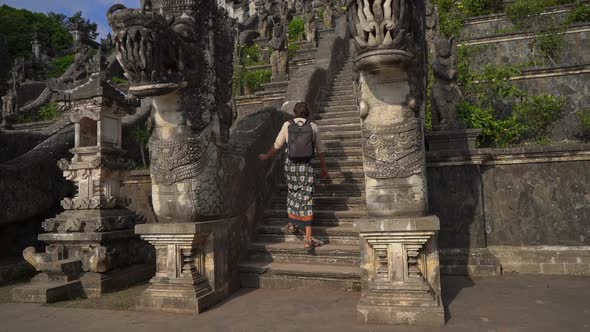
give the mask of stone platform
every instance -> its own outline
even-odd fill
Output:
[[[133,300],[146,286],[135,287],[123,292],[109,294],[100,299],[92,299],[64,302],[46,306],[27,304],[5,303],[4,298],[10,287],[0,287],[0,331],[20,332],[37,331],[55,332],[83,330],[89,332],[107,331],[114,332],[139,331],[152,332],[169,331],[226,331],[246,332],[255,331],[311,331],[332,332],[343,331],[360,332],[443,331],[448,332],[499,331],[587,331],[590,327],[590,303],[587,299],[590,295],[590,277],[515,275],[507,275],[502,277],[486,278],[442,277],[443,299],[446,309],[446,327],[440,328],[375,325],[363,325],[355,319],[355,311],[360,294],[356,292],[299,289],[293,290],[259,289],[242,289],[223,303],[197,316],[191,316],[125,311],[118,310],[133,307]]]

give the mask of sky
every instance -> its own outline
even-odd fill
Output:
[[[115,4],[120,3],[132,8],[139,8],[140,0],[0,0],[0,6],[4,4],[17,8],[23,8],[32,11],[46,13],[52,11],[65,14],[69,16],[78,11],[82,11],[84,17],[98,24],[98,31],[103,39],[110,31],[106,17],[106,13],[109,7]]]

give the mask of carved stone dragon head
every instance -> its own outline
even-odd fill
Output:
[[[110,26],[115,33],[113,38],[117,52],[117,57],[124,70],[131,84],[130,93],[139,97],[155,96],[164,95],[190,85],[193,77],[198,74],[198,63],[204,60],[197,58],[203,53],[194,51],[203,49],[203,40],[202,35],[206,33],[208,18],[205,4],[199,3],[208,1],[182,0],[142,0],[140,9],[129,9],[119,4],[112,6],[107,13]]]

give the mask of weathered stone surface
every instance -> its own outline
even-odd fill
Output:
[[[488,245],[590,245],[590,228],[587,222],[590,217],[590,175],[587,171],[589,161],[572,161],[561,163],[542,163],[484,166],[482,175],[486,213],[485,214]]]
[[[479,166],[466,166],[432,167],[428,169],[429,199],[430,211],[439,217],[441,222],[441,231],[439,235],[439,244],[441,248],[482,248],[486,247],[485,236],[485,222],[481,174]]]
[[[529,33],[514,33],[493,37],[461,41],[461,44],[472,48],[471,57],[470,68],[475,70],[484,68],[488,64],[493,64],[497,66],[518,65],[530,63],[533,58],[533,50],[530,45],[536,35]],[[573,66],[581,64],[586,64],[590,62],[590,55],[586,51],[590,46],[590,38],[588,38],[589,33],[587,24],[583,25],[575,25],[569,28],[563,37],[566,46],[562,48],[560,53],[555,60],[557,66]]]
[[[359,107],[361,122],[367,210],[369,217],[376,220],[354,223],[360,233],[361,251],[361,298],[357,307],[357,318],[366,323],[444,325],[444,308],[442,304],[437,237],[439,222],[435,216],[427,217],[428,205],[423,121],[426,101],[426,60],[427,54],[424,23],[426,16],[425,1],[377,1],[371,2],[349,2],[347,7],[351,38],[356,51],[355,66],[359,73]]]
[[[504,272],[510,272],[536,274],[552,274],[567,275],[590,276],[590,247],[586,246],[490,246],[489,249],[500,263]]]

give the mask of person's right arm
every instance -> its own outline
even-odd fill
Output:
[[[271,158],[277,154],[280,149],[286,144],[288,127],[289,123],[287,122],[286,122],[281,129],[274,143],[268,151],[264,154],[261,154],[257,157],[261,160],[267,160]]]

